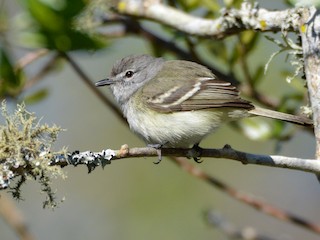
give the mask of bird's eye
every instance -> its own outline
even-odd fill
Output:
[[[126,72],[125,75],[127,78],[131,78],[133,75],[134,74],[132,70],[131,72],[130,70]]]

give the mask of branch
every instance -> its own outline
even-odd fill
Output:
[[[244,164],[252,164],[273,167],[291,169],[320,174],[320,162],[312,159],[303,159],[283,156],[254,154],[238,151],[232,148],[228,145],[226,145],[220,149],[202,149],[195,151],[193,148],[189,149],[165,148],[161,149],[161,156],[188,157],[198,157],[223,158],[238,161]],[[59,165],[63,167],[70,164],[75,165],[84,164],[88,166],[90,172],[96,167],[101,165],[104,166],[111,163],[111,161],[126,158],[149,157],[155,157],[159,156],[159,152],[157,149],[148,147],[142,148],[129,148],[128,145],[124,145],[118,150],[113,150],[109,149],[98,152],[78,152],[78,151],[68,154],[68,159],[60,158],[55,158],[51,165]]]
[[[261,212],[271,216],[282,221],[289,222],[296,225],[300,226],[306,229],[314,232],[320,234],[320,225],[315,224],[296,215],[283,210],[265,202],[249,193],[244,192],[236,189],[228,185],[214,177],[208,174],[201,169],[192,164],[188,161],[183,158],[173,158],[172,160],[182,169],[191,174],[191,175],[209,183],[212,186],[218,189],[233,198]]]
[[[24,218],[22,214],[17,208],[14,204],[11,199],[10,199],[4,194],[2,194],[0,198],[0,214],[1,216],[4,220],[15,232],[19,237],[20,240],[34,240],[35,238],[30,231]]]
[[[202,170],[183,158],[175,157],[176,158],[171,158],[180,168],[186,171],[195,177],[205,181],[211,185],[217,188],[231,197],[277,219],[295,224],[317,233],[320,234],[320,226],[306,220],[298,216],[277,208],[254,197],[250,194],[239,191],[231,187],[219,180],[207,174]],[[80,164],[84,164],[87,165],[89,172],[93,171],[98,165],[103,167],[115,160],[126,158],[145,157],[154,157],[158,156],[158,151],[153,148],[133,148],[129,149],[127,145],[123,145],[119,150],[114,150],[108,149],[101,152],[94,153],[89,151],[85,152],[78,152],[78,151],[68,154],[68,159],[63,159],[63,155],[51,161],[51,165],[58,165],[62,167],[66,166],[70,164],[76,166]],[[241,160],[235,159],[242,162],[245,161],[244,154],[257,158],[260,156],[262,158],[270,158],[270,156],[248,154],[234,150],[229,145],[221,149],[202,149],[202,156],[213,156],[220,158],[228,156],[232,158],[236,155],[242,155]],[[191,149],[174,149],[162,149],[162,155],[165,156],[181,156],[179,155],[190,156]],[[285,158],[287,157],[275,156],[275,158]],[[246,159],[249,161],[255,162],[254,159]],[[313,163],[318,163],[318,161],[310,160]],[[320,168],[320,164],[318,164],[318,172]],[[299,161],[305,161],[300,159]]]
[[[111,101],[102,93],[98,90],[90,79],[77,63],[73,60],[73,58],[66,53],[64,52],[60,52],[61,57],[63,57],[70,65],[73,69],[78,75],[83,82],[88,86],[91,91],[93,91],[96,96],[109,108],[113,111],[118,118],[125,122],[123,115],[117,106]]]
[[[266,31],[274,31],[291,30],[298,31],[299,21],[302,9],[296,8],[279,11],[271,11],[254,6],[247,2],[243,3],[240,9],[233,9],[223,10],[221,14],[222,16],[214,20],[201,18],[193,16],[166,5],[162,4],[157,0],[124,0],[119,2],[117,9],[119,13],[132,16],[146,18],[172,27],[186,33],[199,36],[216,38],[218,39],[247,30]]]
[[[304,11],[302,21],[301,19],[300,31],[302,39],[302,43],[304,59],[304,64],[305,72],[308,88],[310,101],[313,112],[314,127],[314,131],[316,140],[316,150],[315,157],[320,160],[320,11],[313,7]]]
[[[25,68],[25,67],[41,57],[46,55],[50,52],[49,51],[48,49],[37,49],[39,50],[33,51],[28,53],[18,60],[17,64],[16,65],[16,70],[21,69]]]
[[[21,90],[20,93],[21,93],[26,90],[31,88],[32,87],[42,79],[51,71],[56,68],[55,67],[56,63],[58,59],[58,55],[56,53],[39,71],[36,75],[26,81],[25,85],[24,86]],[[28,58],[26,58],[25,61],[21,61],[21,62],[17,64],[21,66],[24,64],[27,64]],[[45,54],[45,50],[41,49],[43,52],[43,53],[39,51],[40,54]],[[35,58],[31,60],[32,54],[31,52],[29,61],[34,60],[35,60]],[[29,54],[25,56],[28,57],[29,55]],[[34,55],[34,57],[38,57],[36,56]]]

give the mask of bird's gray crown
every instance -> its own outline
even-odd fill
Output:
[[[155,58],[151,56],[147,55],[132,55],[119,60],[113,67],[109,79],[114,83],[110,86],[116,99],[120,104],[125,102],[139,89],[146,83],[152,79],[161,69],[165,60],[161,58]]]
[[[128,70],[132,69],[137,71],[145,69],[150,65],[152,65],[153,62],[158,61],[158,59],[148,55],[130,55],[118,61],[113,67],[111,72],[111,76],[115,76],[119,74]]]

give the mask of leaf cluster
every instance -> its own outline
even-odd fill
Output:
[[[94,49],[98,49],[104,46],[104,44],[96,38],[85,32],[83,32],[76,27],[75,22],[78,16],[84,11],[88,1],[82,0],[52,0],[48,1],[30,0],[22,1],[27,13],[23,17],[27,23],[21,34],[22,42],[30,46],[34,45],[37,47],[42,47],[62,52],[75,50]]]
[[[85,13],[88,5],[88,1],[82,0],[50,0],[46,1],[36,0],[20,1],[21,11],[15,18],[10,19],[4,6],[0,6],[0,18],[1,22],[0,29],[0,99],[10,98],[17,99],[21,102],[32,103],[38,102],[48,95],[48,89],[41,89],[26,96],[24,93],[26,89],[33,85],[40,78],[53,70],[57,70],[58,60],[48,63],[48,67],[32,78],[29,77],[24,66],[20,66],[16,61],[13,49],[24,47],[29,49],[40,48],[48,49],[58,53],[61,52],[81,50],[96,50],[106,46],[106,42],[104,42],[91,32],[83,30],[85,27],[80,25],[84,22],[79,20],[88,17]],[[8,39],[13,35],[14,41]]]

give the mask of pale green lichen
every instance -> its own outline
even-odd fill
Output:
[[[286,77],[286,80],[289,84],[296,77],[301,73],[303,72],[304,66],[303,67],[304,62],[302,56],[302,47],[299,45],[295,43],[287,36],[283,34],[282,37],[282,41],[280,41],[269,36],[266,36],[266,39],[276,44],[281,48],[277,51],[272,54],[271,55],[269,59],[265,65],[264,73],[266,74],[267,71],[269,67],[269,65],[274,58],[276,56],[281,53],[286,52],[287,54],[287,59],[290,58],[290,64],[295,68],[294,73],[293,75],[289,76]]]
[[[0,126],[0,189],[9,189],[15,199],[22,199],[21,192],[21,187],[28,179],[33,179],[40,183],[42,191],[48,196],[44,203],[44,207],[56,207],[55,194],[51,187],[51,178],[65,177],[59,166],[50,166],[50,162],[57,156],[66,154],[66,149],[55,152],[51,149],[62,129],[57,126],[49,126],[46,124],[40,124],[40,122],[34,114],[27,111],[24,104],[18,105],[14,113],[10,114],[7,110],[6,103],[2,102],[1,111],[5,124]]]

